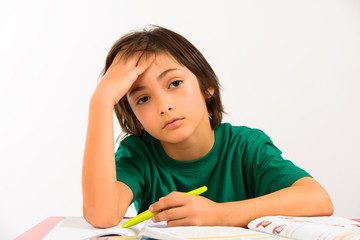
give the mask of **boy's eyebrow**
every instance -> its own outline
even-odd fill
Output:
[[[182,70],[181,69],[175,68],[170,68],[172,69],[168,69],[163,72],[158,76],[158,80],[160,80],[166,76],[166,74],[172,71],[178,70]]]
[[[134,92],[139,91],[141,91],[145,89],[147,87],[143,86],[138,86],[140,87],[137,87],[130,91],[129,96],[131,96]]]
[[[166,74],[172,71],[174,71],[178,70],[182,71],[181,69],[175,68],[170,68],[172,69],[168,69],[163,72],[159,75],[157,79],[160,80],[166,76]],[[140,86],[138,87],[137,87],[131,90],[129,94],[130,97],[134,92],[141,91],[147,88],[145,87],[147,86]]]

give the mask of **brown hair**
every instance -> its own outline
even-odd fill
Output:
[[[201,91],[206,100],[206,104],[212,129],[221,124],[223,111],[224,112],[220,96],[220,85],[218,79],[213,70],[204,57],[189,41],[182,36],[172,31],[162,27],[152,25],[152,28],[129,33],[120,38],[112,47],[107,56],[104,68],[102,72],[102,76],[104,75],[119,51],[124,50],[123,57],[127,58],[136,52],[141,51],[145,53],[168,53],[179,63],[187,68],[197,77]],[[138,120],[132,110],[125,94],[114,107],[115,112],[123,132],[125,135],[132,134],[140,137],[144,132]],[[214,92],[212,95],[208,92],[208,88],[213,88]]]

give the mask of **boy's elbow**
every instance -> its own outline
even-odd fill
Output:
[[[109,214],[99,213],[92,212],[85,209],[83,209],[83,215],[86,221],[93,226],[97,228],[109,228],[118,225],[121,220],[118,216]]]
[[[318,196],[318,205],[317,203],[318,214],[316,215],[323,216],[329,216],[333,215],[334,211],[334,206],[330,197],[328,193],[324,190]]]
[[[323,214],[321,215],[325,216],[329,216],[333,215],[334,211],[334,206],[328,194],[327,197],[327,198],[323,200]]]
[[[330,197],[327,191],[314,179],[309,177],[305,177],[295,182],[294,186],[302,186],[305,191],[304,191],[302,196],[304,197],[301,202],[301,206],[305,207],[304,211],[304,215],[311,216],[331,216],[334,211],[334,206]]]
[[[93,227],[98,228],[110,228],[118,225],[120,221],[118,221],[114,219],[109,219],[91,218],[85,218],[87,222],[93,226]]]

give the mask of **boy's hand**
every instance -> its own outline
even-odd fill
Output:
[[[129,90],[133,84],[142,73],[151,65],[155,58],[155,54],[153,53],[138,52],[129,57],[126,61],[122,57],[123,51],[120,51],[114,59],[112,63],[99,83],[96,89],[94,94],[99,97],[103,101],[110,102],[112,106],[116,104]]]
[[[152,217],[153,222],[166,221],[169,227],[180,226],[209,226],[216,225],[218,226],[222,224],[222,212],[220,208],[220,204],[212,201],[206,198],[201,196],[185,195],[179,192],[173,192],[168,195],[159,199],[159,201],[151,205],[148,209],[152,212],[162,211]]]

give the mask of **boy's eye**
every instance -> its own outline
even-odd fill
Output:
[[[175,88],[179,86],[183,81],[179,80],[174,80],[176,81],[171,82],[169,86],[169,88]]]
[[[150,98],[146,96],[141,98],[135,103],[138,104],[142,104],[148,101],[149,99]]]

